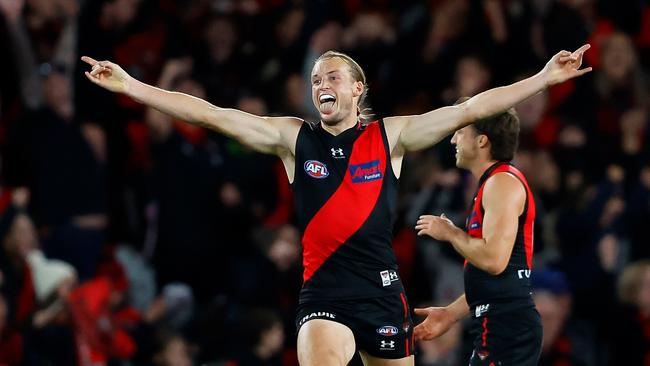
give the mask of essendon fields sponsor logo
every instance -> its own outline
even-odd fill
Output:
[[[350,171],[351,179],[353,183],[361,183],[381,179],[383,175],[380,168],[380,160],[374,160],[369,162],[360,164],[350,165]]]
[[[327,177],[329,173],[324,163],[314,160],[307,160],[304,165],[304,169],[307,174],[314,178],[321,179]]]
[[[375,331],[379,334],[383,336],[387,336],[388,337],[393,336],[398,334],[398,328],[393,326],[384,326],[379,328]]]

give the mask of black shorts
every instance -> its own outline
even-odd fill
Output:
[[[540,357],[542,341],[542,327],[540,315],[534,307],[525,307],[495,314],[488,313],[476,317],[472,311],[471,333],[474,338],[474,347],[470,361],[470,366],[536,366]]]
[[[405,295],[401,293],[396,293],[384,297],[364,299],[339,301],[333,300],[303,303],[298,306],[296,325],[298,332],[303,324],[314,319],[321,319],[334,321],[344,325],[350,329],[354,335],[357,351],[364,351],[374,357],[386,359],[400,359],[413,354],[413,326],[410,308]]]

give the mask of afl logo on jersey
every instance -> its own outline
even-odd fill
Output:
[[[312,177],[319,179],[326,178],[329,174],[325,164],[315,160],[309,160],[305,162],[304,167],[305,172]]]

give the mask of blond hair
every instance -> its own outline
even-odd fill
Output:
[[[357,115],[360,123],[365,124],[371,122],[374,116],[371,108],[365,105],[367,94],[369,88],[367,84],[365,73],[358,63],[348,55],[337,51],[329,50],[323,54],[314,61],[314,65],[320,61],[336,58],[340,58],[349,66],[351,74],[355,81],[359,81],[363,83],[364,89],[357,104]]]

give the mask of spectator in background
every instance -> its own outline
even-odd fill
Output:
[[[634,261],[643,258],[650,258],[650,248],[643,244],[647,242],[647,228],[650,227],[650,165],[646,164],[641,170],[637,181],[632,184],[629,197],[627,201],[630,237],[631,246],[630,249],[630,260]]]
[[[28,191],[24,188],[14,189],[12,204],[2,217],[2,250],[0,254],[0,267],[3,271],[4,282],[2,288],[3,297],[9,301],[9,320],[5,324],[6,330],[4,335],[11,338],[6,341],[14,342],[16,337],[22,337],[25,345],[25,359],[27,363],[36,363],[51,360],[60,363],[68,363],[75,359],[74,348],[72,342],[70,325],[67,320],[67,312],[66,301],[76,282],[75,272],[69,264],[59,261],[46,259],[41,251],[35,227],[25,210],[29,197]]]
[[[9,309],[4,295],[0,294],[0,363],[8,365],[17,365],[22,363],[25,353],[23,336],[15,329],[10,326]]]
[[[632,263],[625,268],[618,281],[618,290],[619,300],[623,306],[621,312],[612,319],[613,328],[609,340],[613,346],[612,358],[617,364],[636,365],[645,365],[650,359],[650,335],[647,330],[650,325],[650,260],[644,259]]]
[[[151,365],[154,366],[191,366],[193,365],[191,352],[189,344],[183,336],[179,334],[162,332],[156,336],[157,340],[157,344],[155,348]]]
[[[181,123],[171,122],[169,139],[158,140],[154,128],[147,129],[145,109],[125,98],[117,98],[90,85],[76,69],[77,54],[89,52],[118,60],[133,74],[153,84],[164,72],[164,63],[183,57],[193,66],[174,82],[174,88],[195,94],[200,88],[243,109],[315,119],[309,92],[301,83],[309,78],[313,60],[328,49],[343,49],[370,60],[366,63],[373,107],[378,116],[418,114],[443,105],[442,96],[457,88],[456,73],[476,53],[489,67],[471,67],[463,85],[478,85],[488,71],[490,83],[498,84],[528,76],[556,47],[572,47],[587,40],[595,48],[586,61],[597,69],[591,76],[536,95],[518,107],[522,125],[522,147],[514,163],[526,174],[537,199],[536,246],[536,266],[565,269],[574,309],[567,317],[567,325],[592,321],[602,350],[618,348],[611,358],[599,354],[600,364],[626,364],[626,350],[643,338],[633,305],[626,305],[621,316],[601,316],[620,312],[613,301],[614,285],[627,261],[635,262],[650,257],[646,234],[650,223],[650,138],[647,75],[650,62],[650,6],[643,1],[545,0],[327,1],[247,0],[243,1],[97,0],[0,0],[0,44],[5,45],[0,63],[0,211],[10,200],[10,185],[29,184],[33,191],[32,212],[48,264],[51,247],[67,256],[84,247],[74,262],[84,280],[97,266],[90,249],[98,254],[105,240],[126,242],[152,259],[157,251],[180,242],[167,235],[180,227],[193,226],[180,241],[196,248],[209,244],[215,252],[191,261],[205,263],[192,271],[197,292],[194,322],[206,325],[198,334],[177,329],[200,346],[192,355],[199,363],[226,357],[230,348],[218,337],[235,331],[239,313],[233,304],[282,303],[277,309],[284,320],[294,316],[286,296],[255,296],[255,285],[232,291],[232,280],[221,271],[230,265],[252,268],[251,277],[271,273],[284,281],[297,269],[281,272],[267,257],[265,246],[247,234],[257,232],[260,224],[277,225],[292,222],[291,192],[279,160],[261,158],[229,140],[181,129]],[[428,204],[461,214],[467,209],[465,179],[452,178],[448,143],[404,159],[394,245],[404,281],[423,269],[419,262],[433,265],[447,259],[446,254],[419,251],[433,246],[415,241],[406,213],[418,211],[419,197],[430,197]],[[36,300],[35,288],[22,287],[24,273],[1,261],[10,324],[0,338],[0,361],[4,345],[13,348],[14,323],[15,293],[29,294],[31,314],[48,306]],[[147,294],[137,301],[144,318],[159,311],[163,289],[151,308],[153,280],[146,291],[131,283],[130,293]],[[428,280],[420,284],[407,283],[409,299],[433,302],[433,276],[417,276]],[[78,216],[105,214],[104,228],[78,231]],[[158,276],[169,282],[186,274],[156,259]],[[448,284],[461,269],[452,259],[447,265],[434,267]],[[169,194],[171,187],[180,185],[187,172],[201,187]],[[31,336],[21,338],[27,354],[44,354]],[[617,184],[606,183],[610,164],[623,168]],[[186,209],[195,204],[217,214],[198,218]],[[144,326],[154,333],[167,322],[163,319]],[[145,357],[130,362],[152,361],[150,349],[138,349]],[[284,209],[270,215],[277,196]],[[295,338],[289,337],[284,350],[295,348]],[[612,327],[608,319],[630,319]],[[197,202],[200,190],[212,198]],[[32,149],[28,141],[47,144]],[[56,324],[66,318],[57,310]],[[167,173],[171,181],[153,178]],[[439,162],[440,168],[431,167],[429,159]],[[259,292],[272,293],[275,284]],[[490,54],[509,55],[490,60]],[[69,87],[72,73],[78,83]],[[252,180],[254,168],[263,171]],[[209,53],[224,61],[213,62]]]
[[[623,164],[632,176],[636,176],[643,161],[640,154],[642,145],[640,137],[646,123],[649,93],[647,76],[640,66],[637,53],[629,36],[620,32],[614,32],[604,39],[600,49],[600,70],[582,82],[576,83],[576,90],[559,112],[585,134],[586,154],[594,154],[594,158],[587,158],[585,162],[586,173],[593,179],[602,176],[604,166],[614,163]]]
[[[550,270],[533,271],[532,278],[535,305],[541,316],[543,328],[542,353],[539,364],[543,366],[555,366],[564,365],[579,366],[596,365],[596,361],[602,357],[602,349],[599,349],[595,336],[594,325],[586,322],[577,322],[572,316],[572,297],[568,282],[562,272]]]
[[[38,225],[46,234],[43,240],[44,250],[49,257],[61,259],[72,264],[82,280],[92,276],[104,239],[103,232],[107,224],[103,179],[106,150],[103,130],[95,124],[77,125],[73,97],[71,76],[70,41],[63,41],[58,52],[61,56],[49,55],[44,64],[37,66],[37,50],[30,40],[28,32],[20,17],[24,1],[20,0],[13,4],[3,1],[0,5],[0,9],[10,25],[11,42],[23,89],[23,99],[28,109],[22,121],[10,127],[6,169],[10,178],[9,184],[29,186],[32,193],[31,205]],[[68,0],[58,0],[47,5],[42,1],[33,2],[34,12],[43,16],[45,21],[61,10],[70,25],[65,32],[73,32],[77,8]]]
[[[219,191],[224,175],[224,157],[220,145],[207,135],[205,130],[174,119],[150,108],[146,111],[145,120],[149,131],[152,166],[149,180],[151,206],[155,207],[153,216],[148,218],[155,234],[151,239],[152,246],[145,248],[145,254],[153,259],[157,272],[159,286],[178,281],[187,283],[194,289],[198,298],[203,301],[215,295],[221,285],[212,281],[205,281],[204,276],[209,272],[214,279],[219,278],[218,269],[211,265],[219,260],[219,248],[227,250],[228,246],[218,232],[225,229],[227,225],[220,227],[218,218],[219,210]],[[198,97],[205,97],[205,88],[192,78],[193,63],[190,58],[169,60],[164,67],[157,85],[162,88],[182,91]]]
[[[457,64],[454,81],[453,85],[443,91],[441,98],[446,105],[453,104],[461,97],[471,95],[475,95],[489,88],[491,84],[492,74],[486,62],[476,55],[467,55],[460,58]]]
[[[236,356],[233,362],[235,366],[279,366],[283,365],[281,355],[285,337],[284,329],[281,319],[274,311],[266,309],[254,309],[244,314],[239,326],[241,343],[242,348],[238,356]]]

